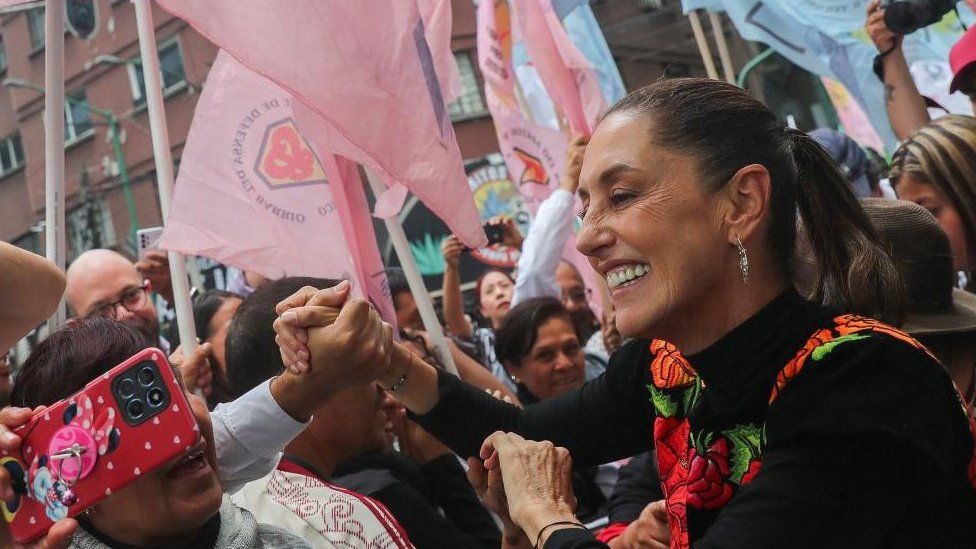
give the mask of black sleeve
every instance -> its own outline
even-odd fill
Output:
[[[499,546],[498,540],[489,543],[461,529],[449,521],[409,484],[402,482],[397,482],[369,495],[384,504],[404,529],[416,549],[436,549],[448,547],[465,547],[494,549]]]
[[[806,547],[971,547],[972,538],[960,531],[972,524],[973,505],[972,490],[966,486],[964,469],[973,446],[951,384],[941,366],[922,353],[873,335],[870,341],[845,344],[832,351],[829,359],[808,363],[771,406],[767,418],[767,445],[758,474],[723,508],[702,539],[694,545],[696,549]]]
[[[624,466],[620,468],[618,480],[608,500],[607,507],[610,523],[630,523],[638,519],[644,508],[651,502],[663,499],[663,494],[654,453],[649,451],[634,457]]]
[[[608,549],[607,545],[597,540],[589,531],[579,528],[564,528],[553,532],[549,537],[544,545],[544,549]]]
[[[570,450],[575,466],[598,465],[645,451],[652,447],[654,412],[647,387],[649,352],[646,342],[638,340],[629,343],[614,354],[605,374],[587,383],[580,389],[523,409],[504,403],[446,373],[438,373],[439,402],[431,411],[414,419],[459,454],[466,457],[477,455],[485,438],[497,430],[516,432],[530,440],[549,440]]]
[[[492,517],[482,504],[468,481],[464,471],[454,454],[446,454],[423,465],[422,470],[435,502],[444,512],[452,524],[480,541],[482,547],[499,547],[501,543],[501,534]]]

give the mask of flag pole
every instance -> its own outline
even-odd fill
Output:
[[[434,346],[439,359],[449,373],[459,375],[439,321],[436,315],[430,295],[427,290],[415,261],[398,215],[394,215],[383,219],[411,291],[417,304],[418,310],[426,330]],[[388,188],[373,172],[370,168],[363,166],[368,181],[375,197],[379,197]]]
[[[731,55],[725,35],[720,15],[717,13],[709,11],[708,16],[716,42],[726,81],[731,84],[735,84],[736,77],[733,65],[731,59]]]
[[[173,163],[162,93],[161,72],[157,50],[155,32],[149,0],[133,0],[135,9],[144,80],[157,179],[157,185],[164,226],[168,216],[174,182]],[[181,346],[186,357],[197,347],[196,335],[185,260],[183,255],[169,250],[168,255],[176,316]]]
[[[63,272],[66,264],[64,173],[65,167],[64,126],[64,0],[48,0],[45,15],[45,91],[44,106],[45,154],[45,251],[47,259],[53,262]],[[66,319],[65,303],[63,295],[59,306],[47,324],[49,334],[63,325]]]
[[[712,79],[718,80],[720,79],[714,63],[710,49],[697,10],[691,10],[688,14],[695,40],[705,67],[707,76]]]

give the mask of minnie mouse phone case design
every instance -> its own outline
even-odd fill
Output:
[[[14,500],[0,504],[13,536],[19,542],[25,543],[41,537],[57,520],[78,515],[94,504],[157,468],[194,449],[200,437],[199,428],[184,394],[163,352],[149,347],[89,383],[77,393],[43,410],[15,431],[22,439],[20,450],[14,453],[2,452],[0,463],[10,475],[16,496]]]

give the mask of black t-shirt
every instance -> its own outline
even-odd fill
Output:
[[[925,351],[898,332],[867,320],[846,316],[841,327],[833,313],[790,292],[778,298],[706,350],[686,359],[699,383],[675,393],[664,392],[670,400],[654,402],[652,363],[661,353],[652,354],[649,340],[632,341],[613,356],[605,374],[576,391],[522,410],[496,400],[449,375],[439,374],[440,403],[419,421],[462,455],[475,455],[485,437],[495,430],[515,431],[532,440],[547,439],[570,450],[576,465],[603,463],[650,449],[661,410],[693,403],[684,413],[690,425],[691,444],[710,469],[705,476],[717,482],[689,484],[686,511],[688,541],[697,548],[850,547],[976,547],[976,495],[969,477],[973,454],[973,437],[956,392],[945,370]],[[546,548],[600,547],[586,531],[571,529],[551,537]],[[738,449],[755,444],[750,460],[736,459]],[[794,360],[805,353],[801,369]],[[684,469],[697,469],[695,463],[686,463]]]

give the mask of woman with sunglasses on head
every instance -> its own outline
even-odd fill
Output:
[[[469,460],[490,495],[503,489],[511,520],[538,548],[601,547],[572,515],[569,456],[577,467],[605,462],[655,448],[665,497],[656,543],[674,548],[886,547],[972,547],[976,505],[974,436],[951,379],[924,347],[909,336],[865,314],[898,319],[904,307],[902,282],[848,185],[824,150],[810,136],[785,126],[769,109],[738,87],[714,80],[679,78],[660,81],[630,93],[607,113],[595,130],[585,152],[579,190],[583,205],[578,246],[609,285],[621,334],[636,338],[616,352],[603,376],[557,398],[521,409],[502,403],[399,352],[388,365],[343,370],[348,380],[377,379],[414,413],[423,426]],[[819,263],[810,300],[793,290],[792,270],[799,214]],[[324,352],[311,329],[308,340],[314,369]]]

